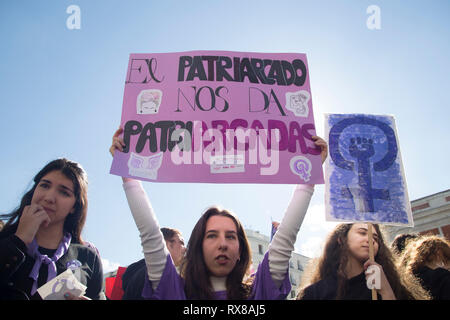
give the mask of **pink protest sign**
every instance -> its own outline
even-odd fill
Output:
[[[320,184],[324,182],[320,154],[311,137],[316,136],[306,55],[290,53],[263,53],[216,51],[192,51],[188,52],[144,54],[131,54],[125,84],[121,125],[124,130],[123,137],[126,146],[123,152],[115,152],[111,170],[112,174],[148,181],[171,182],[246,183]]]

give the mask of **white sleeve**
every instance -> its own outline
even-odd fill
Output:
[[[314,185],[304,185],[297,185],[295,189],[291,200],[276,233],[275,234],[269,246],[269,268],[272,279],[278,287],[282,284],[289,266],[289,262],[299,230],[304,218],[312,196],[314,191]]]
[[[123,186],[131,212],[140,233],[141,243],[146,263],[149,280],[151,280],[153,289],[156,289],[162,276],[165,267],[167,256],[169,252],[167,248],[157,220],[152,207],[144,189],[139,180],[131,180],[123,183]]]

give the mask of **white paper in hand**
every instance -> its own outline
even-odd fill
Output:
[[[65,300],[64,295],[65,293],[69,292],[77,297],[82,296],[85,292],[87,287],[80,283],[76,278],[71,270],[67,268],[67,270],[37,289],[39,294],[43,300]]]

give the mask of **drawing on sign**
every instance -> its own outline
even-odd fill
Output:
[[[290,161],[290,165],[292,172],[300,177],[303,181],[307,182],[310,180],[311,174],[312,165],[310,161],[310,160],[303,156],[295,156],[297,157],[293,157]]]
[[[375,151],[372,139],[357,137],[351,138],[348,152],[356,161],[345,160],[339,148],[339,139],[343,130],[351,125],[357,124],[374,126],[382,130],[386,137],[388,146],[387,151],[382,159],[373,163],[373,171],[384,171],[391,167],[397,156],[397,145],[394,131],[386,124],[378,120],[361,116],[361,117],[348,118],[341,121],[334,125],[329,134],[330,140],[330,155],[336,165],[340,168],[356,172],[358,177],[358,188],[343,187],[342,192],[342,197],[360,200],[356,202],[360,204],[356,209],[360,212],[374,212],[373,199],[390,200],[389,189],[378,189],[372,187],[371,166],[371,158],[375,156]],[[358,165],[355,169],[355,161]]]
[[[308,117],[309,113],[308,103],[310,99],[310,93],[304,90],[300,90],[302,91],[294,92],[287,92],[286,95],[286,107],[287,109],[292,111],[296,116],[307,117]]]
[[[158,113],[162,98],[162,91],[157,89],[151,89],[147,90],[142,90],[137,98],[137,114],[154,114]]]
[[[161,152],[155,155],[147,157],[140,156],[132,152],[128,162],[129,174],[134,176],[141,177],[149,179],[156,180],[158,171],[162,163],[163,153]]]

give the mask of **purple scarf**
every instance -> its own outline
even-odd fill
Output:
[[[28,276],[34,280],[31,292],[31,295],[34,295],[37,290],[37,281],[42,263],[48,264],[48,273],[47,282],[51,280],[56,277],[57,271],[55,262],[60,258],[66,253],[71,242],[71,234],[66,232],[54,255],[50,258],[46,255],[41,254],[38,249],[38,245],[35,238],[33,241],[28,247],[28,254],[35,259],[35,263],[30,274]]]

